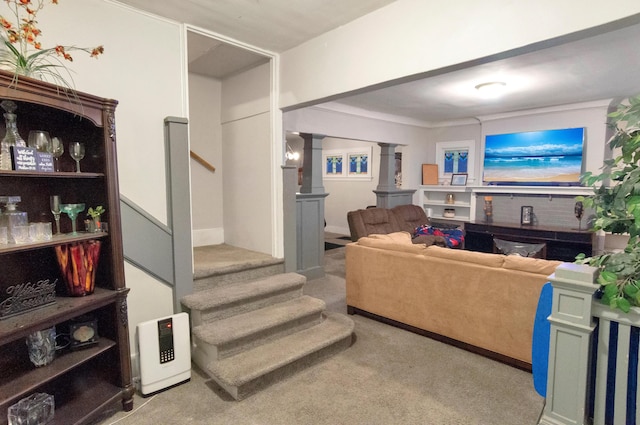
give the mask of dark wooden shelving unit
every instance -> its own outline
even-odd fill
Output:
[[[0,100],[14,100],[18,106],[16,112],[19,132],[26,141],[29,130],[45,130],[62,139],[65,146],[65,153],[61,158],[61,172],[33,172],[0,170],[0,195],[20,195],[19,209],[28,213],[30,221],[54,221],[49,206],[49,196],[60,195],[63,203],[85,203],[86,208],[102,205],[107,210],[101,219],[109,224],[109,232],[81,232],[71,236],[71,222],[64,213],[61,217],[61,235],[37,243],[0,245],[0,309],[11,296],[11,288],[21,284],[42,280],[57,281],[55,302],[0,319],[0,425],[7,424],[7,407],[36,392],[53,394],[55,402],[55,424],[89,424],[106,411],[119,406],[125,410],[132,410],[134,389],[131,380],[127,300],[128,290],[125,285],[118,182],[114,115],[117,101],[78,92],[71,96],[55,85],[22,77],[15,83],[12,74],[0,70]],[[31,333],[56,326],[57,333],[62,333],[70,321],[87,315],[96,321],[99,338],[97,344],[77,350],[60,349],[51,363],[37,368],[29,361],[25,338]],[[79,243],[92,240],[102,241],[94,293],[83,297],[68,296],[55,256],[55,246]],[[75,162],[67,155],[71,141],[83,141],[87,152],[81,163],[82,173],[75,173]],[[82,220],[86,211],[77,217],[78,230],[85,229]]]
[[[473,251],[488,252],[497,252],[494,242],[494,238],[523,243],[542,243],[546,245],[544,258],[569,262],[573,262],[580,252],[591,257],[593,245],[593,232],[583,229],[582,230],[549,226],[537,226],[513,224],[495,223],[486,224],[480,223],[466,223],[465,228],[465,249]]]

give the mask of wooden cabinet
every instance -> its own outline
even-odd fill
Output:
[[[6,424],[7,407],[36,391],[55,395],[55,424],[84,424],[95,420],[103,411],[121,403],[125,411],[133,407],[127,308],[120,217],[116,153],[115,113],[116,101],[79,93],[77,97],[66,94],[55,86],[25,77],[14,83],[11,74],[0,71],[0,100],[14,100],[17,104],[16,114],[19,132],[26,141],[29,130],[45,130],[63,139],[65,154],[61,157],[61,172],[41,172],[0,171],[0,195],[19,195],[23,199],[18,208],[28,213],[30,221],[54,221],[48,204],[50,195],[60,195],[63,203],[85,203],[86,207],[102,205],[107,210],[101,219],[108,223],[108,233],[80,233],[76,236],[60,235],[49,241],[18,245],[0,245],[0,302],[6,301],[15,285],[46,279],[57,280],[55,303],[0,320],[0,424]],[[30,333],[55,326],[59,334],[69,321],[87,315],[96,320],[99,339],[97,344],[77,350],[64,349],[59,351],[51,364],[36,368],[29,361],[25,338]],[[83,297],[69,297],[56,260],[54,246],[85,240],[101,240],[101,249],[94,293]],[[74,162],[69,155],[69,142],[82,141],[86,147],[86,156],[81,162],[82,173],[75,173]],[[63,234],[71,231],[70,219],[63,213],[60,221]],[[85,210],[78,218],[78,230],[84,229]]]
[[[491,224],[470,223],[465,226],[465,249],[472,251],[489,252],[497,252],[494,242],[494,238],[516,242],[537,244],[542,243],[546,244],[543,258],[571,262],[575,260],[576,255],[583,253],[588,256],[592,256],[593,238],[594,233],[587,230],[575,230],[545,226],[530,226],[514,224],[501,224],[497,223]]]

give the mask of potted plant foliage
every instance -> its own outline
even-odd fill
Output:
[[[614,154],[613,158],[605,161],[601,173],[596,175],[590,172],[583,174],[582,181],[585,185],[593,187],[594,195],[579,198],[587,208],[593,208],[595,215],[593,226],[594,231],[602,230],[614,234],[628,234],[629,238],[625,249],[618,252],[604,253],[590,257],[581,254],[575,259],[578,263],[591,265],[600,269],[598,282],[601,286],[602,302],[627,313],[632,306],[640,306],[640,126],[640,95],[628,99],[628,103],[620,104],[616,111],[609,114],[610,124],[615,132],[608,144]]]
[[[101,224],[100,217],[105,211],[104,207],[100,205],[95,208],[90,207],[87,213],[87,215],[91,217],[92,220],[90,224],[90,231],[96,232],[101,231]]]

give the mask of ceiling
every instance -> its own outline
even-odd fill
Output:
[[[184,22],[272,52],[283,52],[321,34],[345,24],[396,0],[118,0],[123,4],[180,22]]]
[[[436,71],[424,76],[414,76],[412,81],[348,96],[320,105],[332,109],[378,116],[400,121],[430,125],[445,121],[455,121],[535,108],[626,97],[640,93],[640,17],[636,16],[631,26],[498,60],[480,60],[480,65],[460,65],[456,71]],[[146,0],[119,0],[130,6],[223,35],[268,51],[282,52],[394,1],[392,0],[175,0],[152,1]],[[267,57],[211,38],[195,32],[188,32],[189,71],[220,79],[268,61]],[[489,99],[481,97],[474,88],[479,83],[497,80],[506,82],[505,93],[499,98]]]
[[[629,97],[640,92],[640,24],[516,56],[385,88],[351,96],[324,105],[333,109],[375,112],[427,123],[476,118],[516,111],[577,103]],[[504,92],[499,98],[484,98],[474,86],[490,81],[501,81],[506,83]]]

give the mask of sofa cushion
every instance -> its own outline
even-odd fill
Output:
[[[368,237],[363,237],[358,240],[357,244],[361,246],[386,250],[418,254],[423,254],[427,248],[424,244],[412,244],[410,235],[405,232],[399,232],[392,237],[384,238],[389,235],[374,234]],[[400,235],[400,233],[406,233],[406,238],[404,235]]]
[[[372,234],[368,237],[376,239],[385,240],[408,244],[410,243],[417,244],[421,244],[425,246],[435,245],[439,246],[446,247],[446,242],[443,236],[425,235],[420,235],[416,237],[412,237],[409,232],[404,231],[400,232],[396,232],[388,234]]]
[[[504,262],[503,266],[505,269],[518,270],[531,273],[549,275],[555,272],[556,267],[562,263],[561,261],[537,259],[530,257],[523,257],[516,255],[511,255],[507,256],[504,256]]]
[[[411,244],[412,242],[411,234],[405,231],[401,231],[399,232],[394,232],[386,234],[372,234],[368,236],[368,237],[373,239],[391,241],[399,243]]]
[[[459,250],[453,250],[436,246],[430,246],[426,248],[426,255],[439,258],[482,265],[490,267],[502,267],[504,263],[506,256],[479,252]]]
[[[399,205],[390,209],[396,216],[401,229],[408,232],[413,233],[415,228],[424,225],[429,224],[429,220],[423,208],[417,205],[408,204],[406,205]]]

